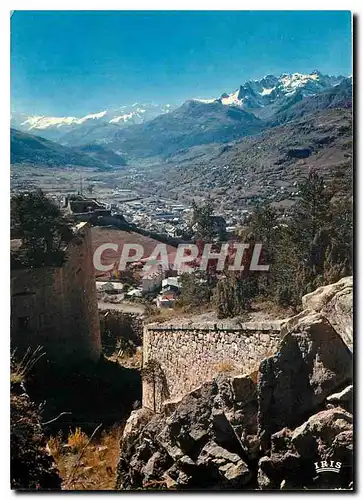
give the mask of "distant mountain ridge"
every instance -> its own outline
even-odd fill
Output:
[[[69,148],[40,137],[25,133],[15,129],[11,129],[11,164],[30,164],[44,167],[59,167],[78,166],[102,169],[108,169],[112,167],[121,167],[127,164],[125,160],[119,155],[99,145],[80,148]]]
[[[186,102],[180,107],[168,114],[159,116],[150,122],[125,129],[117,132],[113,139],[107,146],[131,157],[145,157],[171,154],[180,149],[192,147],[198,144],[207,144],[213,142],[227,142],[248,135],[252,135],[261,131],[263,127],[262,121],[253,115],[241,109],[224,106],[218,102],[207,104],[192,100]]]
[[[157,116],[152,119],[146,119],[146,113],[141,113],[139,105],[133,105],[133,112],[113,115],[104,112],[88,115],[82,118],[64,118],[60,125],[56,119],[42,117],[39,121],[29,119],[25,121],[33,127],[31,131],[43,136],[50,134],[59,134],[55,141],[91,157],[101,157],[97,147],[106,148],[106,155],[111,160],[111,152],[119,156],[112,159],[118,163],[118,158],[134,160],[153,157],[165,157],[195,146],[214,143],[219,144],[232,142],[247,136],[252,136],[272,127],[288,122],[317,110],[336,108],[350,108],[352,104],[352,78],[324,75],[316,70],[309,74],[296,73],[284,74],[279,77],[268,75],[261,79],[247,82],[234,92],[215,99],[192,99],[175,109],[171,107],[160,109],[153,108]],[[132,115],[136,122],[132,126],[126,116]],[[142,123],[137,123],[139,113],[143,116]],[[93,151],[78,148],[89,148],[91,144]],[[43,127],[40,131],[35,127]]]
[[[166,156],[194,146],[212,143],[227,143],[249,136],[255,135],[261,131],[300,117],[313,111],[334,108],[350,108],[352,103],[352,78],[346,78],[331,87],[324,87],[336,80],[329,77],[325,83],[312,83],[316,88],[321,89],[314,94],[309,82],[300,85],[295,81],[296,92],[283,92],[280,97],[270,104],[260,108],[258,114],[233,104],[224,105],[221,98],[210,102],[195,100],[187,101],[183,105],[167,115],[160,116],[145,124],[127,128],[116,133],[113,139],[106,146],[130,157],[141,158],[156,156]]]
[[[149,183],[160,186],[160,179],[168,186],[168,193],[176,199],[191,200],[210,196],[215,202],[215,206],[231,209],[236,206],[245,207],[263,199],[273,202],[291,202],[297,195],[297,183],[305,178],[310,169],[316,170],[328,180],[338,175],[342,184],[352,178],[352,116],[351,109],[344,107],[328,107],[316,109],[276,126],[268,128],[256,135],[246,137],[228,144],[216,144],[200,145],[179,152],[155,163],[148,175]],[[160,187],[159,196],[163,193]]]
[[[201,102],[214,102],[218,101],[225,105],[236,106],[246,110],[256,110],[268,106],[285,97],[292,96],[298,92],[304,97],[308,97],[319,93],[340,83],[346,77],[342,76],[336,76],[324,75],[317,70],[309,74],[295,73],[288,74],[286,73],[277,77],[273,75],[267,75],[259,80],[251,80],[246,82],[230,94],[226,93],[222,94],[219,98],[206,100],[200,99]]]
[[[48,139],[66,143],[63,138],[66,134],[79,131],[87,135],[86,131],[93,130],[100,126],[103,128],[109,125],[116,129],[135,124],[140,124],[152,119],[161,114],[167,113],[176,107],[169,104],[135,103],[133,104],[109,109],[79,117],[71,116],[53,116],[35,115],[31,116],[21,113],[14,113],[11,120],[13,128],[34,134],[38,134]]]
[[[325,109],[335,109],[339,108],[344,109],[352,109],[352,78],[345,78],[339,83],[321,92],[311,96],[305,99],[301,92],[297,92],[294,96],[293,100],[286,101],[284,105],[281,102],[278,109],[271,118],[269,122],[273,125],[276,125],[299,118],[305,114],[318,110]]]

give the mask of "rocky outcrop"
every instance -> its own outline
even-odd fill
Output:
[[[145,426],[144,413],[140,420],[144,422],[138,435],[128,431],[121,444],[121,454],[118,470],[117,488],[124,489],[145,488],[161,484],[168,488],[181,489],[194,487],[238,489],[250,484],[254,478],[253,469],[250,464],[257,458],[258,451],[257,438],[257,396],[256,385],[248,376],[231,378],[221,377],[206,383],[183,397],[169,417],[170,406],[166,405],[167,411],[153,416]],[[130,418],[125,429],[131,429],[136,419],[135,414],[145,410],[137,410]]]
[[[227,378],[221,376],[191,392],[175,404],[173,412],[170,405],[165,405],[168,411],[153,415],[149,410],[141,409],[133,412],[126,426],[122,441],[116,488],[126,490],[138,488],[147,489],[174,489],[178,490],[197,489],[294,489],[323,487],[328,479],[336,488],[349,488],[352,480],[352,415],[342,408],[324,408],[321,412],[314,413],[297,427],[279,428],[271,435],[269,451],[264,446],[258,433],[257,418],[258,413],[256,383],[248,376]],[[316,474],[314,462],[322,460],[341,461],[344,467],[339,475],[335,473],[333,478]],[[137,422],[140,422],[139,433],[136,432]]]
[[[292,431],[286,428],[272,435],[271,442],[271,451],[269,455],[261,458],[259,462],[258,482],[261,489],[281,489],[326,488],[330,489],[339,488],[350,488],[352,480],[353,444],[352,421],[352,415],[341,408],[325,410],[313,415],[300,426]],[[320,473],[316,470],[322,462],[326,461],[328,465],[338,465],[337,471],[324,471]]]
[[[164,402],[160,414],[144,409],[133,412],[125,428],[118,468],[117,489],[234,489],[295,489],[337,488],[348,489],[352,487],[352,452],[353,448],[352,409],[352,353],[324,315],[308,310],[285,322],[276,353],[260,362],[259,371],[248,375],[220,376],[203,384],[182,397]],[[335,471],[316,471],[322,461],[337,466]]]
[[[11,488],[17,490],[61,490],[61,480],[55,465],[55,463],[47,448],[47,443],[40,420],[39,409],[31,400],[20,383],[11,383],[11,436],[10,440],[11,446]]]
[[[318,288],[313,292],[302,297],[302,305],[304,309],[309,309],[320,313],[326,317],[345,342],[349,347],[353,347],[353,276],[343,278],[336,283]]]
[[[258,388],[259,398],[259,434],[261,450],[265,455],[259,459],[257,475],[259,489],[288,489],[351,488],[352,480],[353,438],[352,421],[352,385],[348,385],[352,379],[352,356],[351,352],[324,315],[306,310],[286,322],[282,331],[283,337],[276,354],[260,363]],[[341,468],[334,472],[324,471],[319,474],[316,470],[316,464],[322,461],[332,461],[341,463]]]
[[[153,413],[150,409],[146,408],[140,408],[140,409],[132,411],[127,421],[123,431],[122,439],[124,443],[131,442],[135,439],[142,429],[148,422],[152,417]]]
[[[333,406],[340,406],[347,409],[351,413],[353,409],[353,385],[350,385],[346,387],[346,388],[339,392],[331,395],[327,398],[327,402]]]
[[[350,351],[325,317],[319,314],[312,313],[307,316],[301,316],[295,325],[282,339],[276,354],[262,361],[260,365],[258,390],[259,394],[259,432],[263,443],[268,449],[270,436],[283,427],[293,427],[302,422],[305,416],[310,414],[320,408],[324,401],[335,389],[343,387],[352,380],[352,355]]]

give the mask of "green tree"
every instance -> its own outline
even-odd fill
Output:
[[[287,306],[299,306],[303,295],[312,291],[319,286],[334,282],[342,277],[352,273],[352,243],[353,229],[351,192],[335,180],[327,185],[323,178],[314,172],[310,172],[307,178],[299,186],[299,199],[291,211],[287,212],[287,217],[281,219],[274,209],[266,205],[258,206],[251,218],[246,237],[263,243],[264,257],[270,266],[269,272],[257,277],[259,293],[265,293],[280,305]]]
[[[210,284],[210,280],[205,271],[196,271],[192,273],[183,273],[180,277],[181,293],[178,300],[179,305],[185,306],[198,307],[209,303],[212,291],[212,288]]]
[[[160,396],[160,400],[162,401],[169,397],[166,378],[164,372],[161,367],[160,363],[154,359],[150,359],[141,370],[142,379],[151,384],[152,388],[153,400],[153,411],[156,412],[157,408],[157,391],[159,391]]]
[[[213,215],[213,207],[211,202],[209,199],[202,205],[197,205],[197,203],[193,201],[192,204],[193,213],[192,218],[192,224],[196,238],[203,240],[204,242],[208,242],[212,241],[215,235],[215,231],[212,217]]]
[[[302,296],[312,291],[318,287],[336,281],[352,272],[352,238],[353,234],[352,205],[350,195],[336,196],[337,190],[341,194],[340,186],[335,182],[327,185],[322,177],[312,171],[306,180],[299,186],[300,198],[293,210],[291,219],[286,230],[280,236],[276,249],[275,265],[273,271],[276,295],[280,303],[299,304]]]
[[[22,242],[20,250],[13,259],[13,264],[29,267],[40,267],[54,265],[62,265],[65,259],[65,254],[64,247],[73,237],[72,229],[69,222],[63,218],[59,209],[52,201],[47,198],[40,189],[34,192],[24,193],[14,195],[11,199],[11,229],[13,237],[21,239]]]
[[[264,244],[267,248],[272,248],[273,245],[276,239],[276,235],[275,228],[278,223],[278,214],[276,210],[266,203],[262,204],[259,204],[252,215],[249,226],[255,240],[260,242]]]
[[[213,300],[217,310],[217,314],[219,318],[223,318],[236,316],[250,309],[250,303],[253,296],[254,295],[253,284],[248,277],[243,278],[239,278],[234,274],[231,273],[218,281],[214,291]]]
[[[309,252],[313,241],[317,232],[325,228],[331,219],[330,208],[331,193],[325,184],[324,179],[315,172],[311,171],[304,182],[299,185],[300,197],[293,210],[292,219],[292,227],[296,229],[296,240],[299,245],[305,252]]]

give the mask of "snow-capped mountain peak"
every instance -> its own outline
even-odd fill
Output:
[[[78,119],[74,117],[47,117],[42,115],[38,116],[34,114],[33,116],[27,117],[27,119],[19,124],[28,130],[34,129],[44,129],[50,127],[59,127],[63,125],[70,125]]]
[[[74,123],[81,124],[88,120],[94,120],[102,118],[107,114],[107,111],[103,111],[98,113],[86,115],[86,116],[75,121],[77,122]]]
[[[304,97],[314,95],[339,83],[344,78],[341,76],[334,76],[324,75],[315,69],[311,74],[295,73],[286,73],[277,77],[273,75],[267,75],[259,80],[252,80],[248,81],[232,92],[223,94],[218,98],[210,100],[207,102],[220,102],[224,105],[240,107],[244,109],[251,110],[262,108],[271,104],[281,98],[291,96],[300,91]],[[208,100],[197,99],[200,103]]]
[[[38,116],[35,115],[28,118],[19,125],[27,128],[27,130],[38,129],[46,129],[50,127],[57,127],[68,126],[73,124],[78,125],[82,124],[89,120],[95,120],[99,119],[103,117],[107,114],[107,111],[103,111],[98,113],[90,114],[80,118],[72,117],[47,117],[42,115]]]
[[[167,113],[173,109],[173,105],[141,104],[136,102],[128,106],[123,106],[85,115],[80,117],[70,116],[46,116],[42,115],[24,116],[25,115],[18,116],[15,114],[12,119],[14,125],[25,131],[31,131],[35,134],[37,130],[42,131],[53,131],[58,130],[58,134],[61,132],[65,132],[82,125],[94,124],[98,122],[103,123],[124,125],[143,123],[154,118],[160,114]]]
[[[221,100],[222,104],[227,105],[233,105],[237,104],[238,105],[240,104],[239,93],[239,89],[235,90],[235,91],[228,95],[229,94],[224,94],[221,96]]]

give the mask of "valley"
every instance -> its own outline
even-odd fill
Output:
[[[114,167],[104,171],[94,168],[75,167],[49,168],[39,165],[29,165],[17,164],[12,167],[12,193],[38,186],[57,200],[66,194],[91,189],[90,193],[102,202],[113,205],[125,215],[126,219],[134,212],[138,212],[141,219],[131,217],[130,222],[147,222],[147,229],[157,229],[142,217],[142,212],[155,213],[155,200],[169,200],[168,205],[182,206],[175,214],[175,218],[189,208],[193,200],[200,202],[209,197],[215,206],[218,214],[226,216],[230,226],[242,225],[245,217],[257,203],[267,202],[279,210],[289,209],[299,197],[297,185],[313,170],[323,176],[326,181],[341,180],[343,188],[352,176],[352,121],[351,110],[343,108],[329,108],[312,112],[281,125],[270,128],[258,134],[224,144],[214,143],[196,146],[182,150],[166,157],[155,157],[131,160],[124,167]],[[161,202],[160,208],[166,208]]]
[[[328,181],[335,178],[350,179],[352,172],[352,79],[341,76],[331,76],[315,71],[310,74],[295,73],[278,76],[268,75],[260,80],[246,82],[236,91],[211,100],[192,99],[175,109],[171,107],[151,108],[153,113],[159,112],[158,116],[137,111],[145,108],[135,106],[134,111],[145,116],[143,124],[117,120],[104,112],[78,119],[35,117],[22,122],[22,132],[14,130],[12,137],[12,185],[16,190],[34,184],[55,195],[79,191],[81,179],[85,187],[92,184],[93,193],[102,201],[111,204],[116,197],[115,190],[128,190],[128,198],[145,199],[149,197],[173,200],[177,204],[190,206],[192,200],[201,201],[209,196],[220,212],[235,210],[239,220],[259,202],[267,202],[279,209],[289,208],[299,196],[297,185],[311,170],[315,170]],[[35,133],[45,137],[58,132],[57,143],[29,135]],[[97,130],[104,135],[97,136]]]
[[[39,448],[48,458],[43,471],[47,474],[56,465],[51,487],[67,490],[238,489],[316,489],[324,486],[313,469],[317,446],[323,445],[322,461],[334,456],[346,464],[342,480],[332,484],[345,489],[352,488],[352,302],[352,184],[353,180],[352,79],[313,72],[309,74],[292,73],[246,82],[235,91],[210,100],[191,99],[175,109],[167,106],[152,108],[146,119],[141,107],[100,112],[78,117],[23,117],[19,129],[11,129],[12,263],[12,343],[28,350],[21,360],[12,359],[13,444],[22,431],[23,414],[38,431]],[[242,268],[216,267],[213,254],[209,267],[197,269],[206,245],[218,252],[226,240],[248,245]],[[144,257],[151,255],[159,242],[165,243],[167,257],[174,261],[178,244],[193,244],[199,250],[190,267],[164,269],[157,263],[148,271]],[[26,357],[39,342],[46,345],[45,359],[28,375]],[[117,265],[126,244],[139,245],[144,253],[124,268]],[[20,468],[13,487],[38,487],[36,482]],[[13,456],[23,464],[23,448],[38,453],[37,444],[15,446]],[[261,269],[247,265],[260,241],[263,248],[256,260]],[[33,410],[30,401],[46,401],[44,413]],[[94,256],[103,244],[101,267],[95,264]],[[46,489],[50,479],[44,477],[39,488]],[[40,475],[26,462],[31,475]]]

